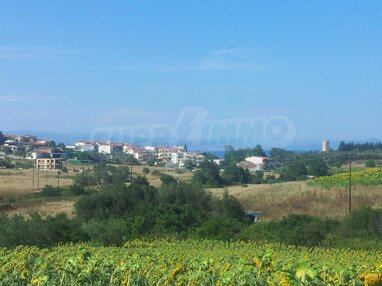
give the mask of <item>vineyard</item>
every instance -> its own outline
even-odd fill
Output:
[[[367,186],[371,186],[382,185],[382,169],[378,168],[372,168],[374,169],[361,170],[352,172],[352,184],[356,185]],[[349,182],[349,173],[343,173],[330,176],[325,176],[316,178],[309,181],[308,184],[312,186],[318,186],[326,188],[339,187],[344,187],[348,186]]]
[[[124,247],[94,247],[84,244],[58,246],[51,249],[39,249],[35,247],[18,247],[14,249],[0,249],[0,285],[7,285],[275,285],[362,285],[375,286],[382,285],[382,252],[375,252],[296,247],[277,244],[239,242],[154,240],[149,242],[133,241],[126,243]]]

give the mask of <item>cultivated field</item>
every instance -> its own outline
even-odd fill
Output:
[[[381,285],[382,277],[381,252],[356,251],[299,247],[253,242],[226,242],[202,240],[188,240],[184,241],[170,240],[160,240],[146,241],[134,240],[126,243],[124,247],[93,247],[87,244],[69,244],[47,249],[41,249],[34,247],[19,247],[12,249],[0,248],[0,285],[129,285],[202,285],[206,286],[227,285],[267,285],[271,286],[280,285]]]

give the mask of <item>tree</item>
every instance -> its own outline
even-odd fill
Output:
[[[55,148],[56,146],[56,145],[55,141],[47,141],[44,145],[44,147],[48,147]]]
[[[266,157],[266,155],[261,145],[258,144],[254,147],[256,148],[253,148],[251,154],[252,152],[252,156]]]
[[[239,167],[235,164],[230,164],[225,167],[224,171],[222,176],[225,184],[230,185],[234,183],[238,183],[245,184],[249,183],[252,181],[252,177],[248,169],[241,168]]]
[[[164,174],[163,173],[160,177],[160,179],[164,185],[165,184],[168,185],[168,184],[175,183],[176,181],[176,180],[173,176]]]
[[[365,162],[365,167],[370,168],[375,168],[376,166],[376,162],[373,160],[369,160]]]
[[[66,148],[66,145],[64,143],[61,143],[57,144],[58,149],[59,148],[64,149]]]
[[[273,161],[278,162],[287,161],[285,160],[290,160],[295,154],[294,152],[290,151],[280,148],[272,148],[269,153],[269,154]]]
[[[319,158],[315,159],[312,159],[308,161],[306,166],[308,171],[308,174],[314,176],[327,176],[329,173],[329,169],[326,163],[323,159],[317,159]]]
[[[6,139],[1,130],[0,133],[0,145],[3,145],[5,143]]]
[[[203,162],[199,165],[200,169],[195,172],[193,176],[193,181],[201,184],[204,185],[212,187],[218,187],[222,185],[222,181],[219,172],[219,167],[213,162],[207,160]]]
[[[190,160],[185,160],[184,164],[184,168],[190,171],[191,171],[197,166]]]
[[[308,174],[308,171],[306,167],[302,161],[294,161],[286,165],[284,170],[281,175],[281,178],[286,181],[293,181],[305,179]]]

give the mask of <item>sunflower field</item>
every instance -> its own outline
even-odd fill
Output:
[[[280,244],[273,244],[249,242],[227,242],[200,240],[164,240],[142,241],[137,240],[125,243],[124,247],[96,247],[85,244],[63,245],[48,249],[21,246],[13,249],[0,249],[0,285],[138,285],[275,285],[326,285],[357,285],[378,286],[382,285],[382,252],[376,252],[297,247]]]
[[[352,171],[352,185],[371,186],[382,185],[382,168],[373,168],[371,169]],[[308,184],[312,186],[318,186],[326,188],[339,187],[344,187],[348,186],[349,182],[349,173],[340,173],[342,174],[337,174],[330,176],[318,177],[309,181]]]

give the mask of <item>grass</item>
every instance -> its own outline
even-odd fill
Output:
[[[263,220],[279,219],[291,213],[307,214],[322,217],[329,217],[342,218],[348,211],[348,196],[346,188],[335,188],[327,190],[321,188],[308,186],[305,182],[286,182],[288,183],[266,184],[254,185],[250,183],[247,187],[233,186],[225,188],[214,188],[208,189],[213,195],[220,196],[226,190],[238,200],[245,209],[263,211]],[[76,200],[75,198],[64,199],[58,198],[38,198],[31,195],[39,190],[32,185],[32,170],[8,170],[0,169],[0,200],[3,206],[3,213],[27,215],[36,212],[44,215],[53,215],[62,212],[73,217],[73,206]],[[354,186],[353,191],[353,207],[364,205],[375,207],[382,207],[382,186],[368,187]],[[157,187],[161,186],[160,175],[152,174],[155,169],[161,174],[173,175],[178,180],[187,181],[191,180],[193,173],[189,171],[177,173],[175,169],[160,167],[149,167],[150,173],[144,175],[143,170],[144,166],[133,166],[133,176],[146,176],[151,185]],[[40,175],[40,187],[49,184],[55,186],[58,181],[55,173],[48,173],[48,182],[46,183],[45,173]],[[72,184],[72,178],[79,173],[69,172],[60,178],[60,186],[66,186]],[[7,209],[7,205],[13,206]]]
[[[63,204],[57,204],[52,207],[52,199],[46,198],[36,198],[32,195],[40,190],[37,189],[37,173],[30,169],[17,170],[11,169],[0,169],[0,206],[3,213],[11,214],[15,213],[28,215],[36,210],[41,213],[45,213],[46,215],[59,213],[60,212],[64,212],[69,214],[67,203]],[[40,172],[39,185],[40,189],[46,185],[50,185],[57,186],[57,174],[54,172]],[[75,173],[68,172],[64,178],[60,177],[60,186],[66,186],[71,185],[73,181],[72,177],[75,176]],[[35,178],[34,185],[33,184],[33,174]]]
[[[74,204],[76,201],[75,199],[63,200],[56,200],[58,199],[50,201],[40,201],[39,203],[20,205],[13,209],[9,209],[9,210],[5,212],[9,215],[18,215],[29,216],[34,213],[38,213],[44,217],[48,216],[52,216],[56,215],[60,213],[64,213],[70,218],[74,217]]]
[[[223,189],[208,189],[213,195],[222,195],[225,189],[232,195],[238,199],[241,204],[245,209],[257,211],[263,211],[263,220],[279,219],[291,213],[307,214],[321,217],[340,218],[347,214],[348,210],[348,189],[340,188],[331,189],[327,190],[315,187],[308,186],[305,182],[287,182],[287,183],[248,185],[248,187],[234,186]],[[353,188],[352,203],[353,207],[364,205],[375,207],[382,207],[382,186],[370,187],[364,187],[356,186]]]
[[[177,173],[176,169],[172,168],[161,167],[139,166],[133,166],[133,176],[145,176],[152,186],[157,187],[161,186],[160,174],[164,174],[172,176],[178,180],[183,181],[190,181],[192,177],[193,173],[190,171],[185,171],[182,173]],[[144,174],[142,169],[146,167],[150,169],[150,173],[148,174]],[[152,174],[154,170],[160,173],[159,175]]]

